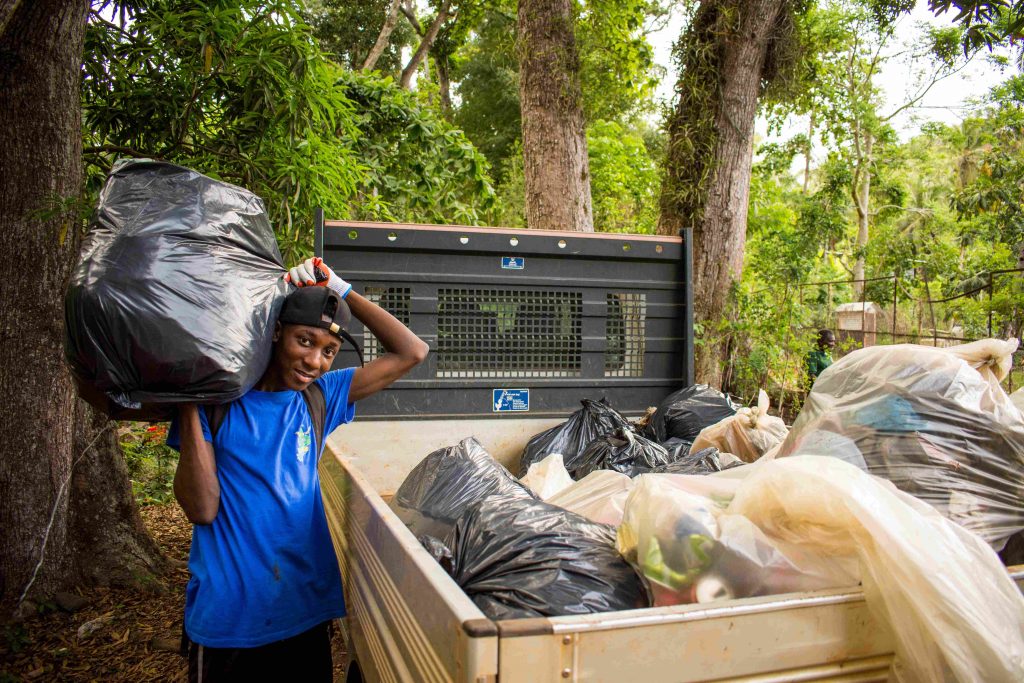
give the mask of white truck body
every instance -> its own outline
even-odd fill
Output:
[[[891,634],[871,616],[860,589],[850,588],[580,616],[490,621],[423,548],[386,503],[411,469],[429,452],[473,435],[514,473],[524,444],[533,435],[559,422],[555,419],[462,419],[353,422],[330,435],[320,466],[325,507],[343,578],[348,614],[346,628],[350,653],[362,678],[351,672],[351,680],[394,682],[526,683],[643,681],[647,683],[702,681],[887,681],[893,646]],[[1019,584],[1024,578],[1024,566],[1013,573]]]

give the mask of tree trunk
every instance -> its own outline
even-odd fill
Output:
[[[377,62],[389,43],[390,37],[397,23],[399,8],[402,0],[392,0],[389,9],[389,13],[374,45],[371,49],[361,68],[365,71],[373,70]]]
[[[441,26],[448,17],[448,12],[450,5],[450,0],[445,0],[430,27],[422,38],[419,46],[402,73],[400,80],[400,87],[408,90],[411,86],[412,77],[421,63],[425,58],[439,31]]]
[[[693,21],[680,41],[682,47],[678,103],[668,122],[669,137],[658,233],[676,236],[685,226],[694,228],[694,316],[709,336],[697,347],[696,372],[699,381],[720,385],[724,344],[714,336],[714,327],[723,318],[732,285],[740,278],[744,251],[753,150],[754,121],[765,75],[766,58],[778,23],[786,18],[787,0],[720,0],[701,2]]]
[[[88,0],[0,0],[0,201],[0,249],[11,275],[0,280],[0,309],[3,325],[0,349],[0,389],[8,405],[0,414],[0,602],[5,617],[31,584],[29,595],[46,595],[73,586],[89,576],[109,576],[131,564],[151,565],[159,555],[141,527],[115,443],[110,441],[83,448],[96,437],[94,422],[79,423],[75,416],[86,409],[75,396],[63,356],[63,295],[80,245],[80,222],[73,204],[82,189],[80,79]],[[94,556],[83,559],[78,552],[101,538],[107,542],[90,549]]]
[[[860,282],[854,282],[854,301],[863,301],[865,290],[865,250],[869,241],[870,196],[873,138],[870,132],[863,135],[863,144],[857,144],[858,153],[856,175],[857,181],[853,186],[853,197],[858,219],[858,229],[855,247],[856,258],[853,270],[853,279]]]
[[[520,62],[520,83],[526,214],[528,228],[569,230],[590,232],[594,230],[585,124],[581,102],[580,67],[574,31],[575,20],[572,0],[519,0],[518,27]]]
[[[450,90],[450,58],[446,55],[439,55],[435,60],[437,81],[439,90],[439,102],[441,111],[446,119],[451,119],[452,109]]]
[[[811,160],[813,148],[813,139],[815,128],[815,115],[813,109],[809,116],[808,137],[803,151],[805,159],[803,185],[802,190],[802,194],[806,196],[809,192],[811,165]]]

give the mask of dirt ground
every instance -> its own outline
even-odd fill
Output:
[[[183,682],[187,680],[187,661],[177,653],[181,633],[184,589],[188,579],[187,560],[191,534],[191,527],[178,505],[172,504],[142,507],[142,515],[150,532],[175,566],[148,591],[124,588],[99,588],[81,591],[80,596],[89,602],[72,613],[53,605],[41,605],[39,615],[17,625],[4,627],[0,644],[0,683],[27,681],[132,681]],[[345,653],[340,631],[336,630],[333,642],[336,681],[344,681]],[[102,625],[90,635],[79,637],[78,632],[83,624],[98,621]]]

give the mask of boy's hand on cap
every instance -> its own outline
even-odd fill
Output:
[[[353,286],[345,281],[326,265],[320,257],[313,257],[292,268],[285,274],[284,279],[297,287],[310,286],[325,286],[331,289],[344,299],[351,290]]]

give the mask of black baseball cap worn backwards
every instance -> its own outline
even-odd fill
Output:
[[[348,342],[354,347],[362,366],[363,358],[361,350],[347,330],[352,318],[351,311],[348,305],[337,293],[323,286],[307,286],[296,289],[286,297],[277,321],[283,324],[296,324],[322,328],[339,338]]]

